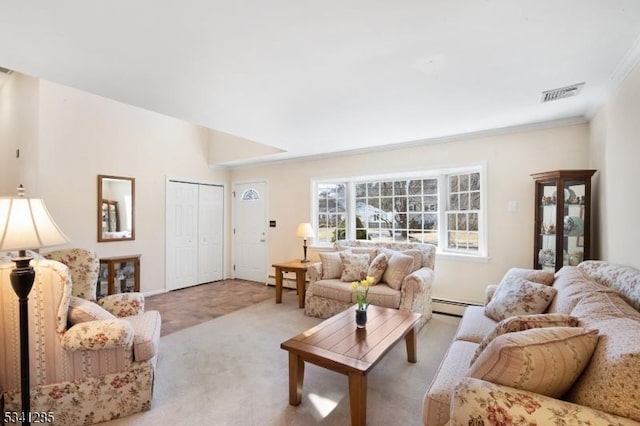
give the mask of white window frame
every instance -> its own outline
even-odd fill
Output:
[[[316,199],[318,184],[335,183],[346,183],[346,239],[356,239],[354,215],[356,204],[355,184],[363,182],[406,179],[413,179],[438,178],[438,240],[437,253],[439,257],[455,259],[465,259],[483,261],[488,260],[487,243],[488,237],[487,214],[487,178],[486,163],[475,163],[467,165],[446,167],[421,171],[344,177],[322,178],[311,179],[311,209],[312,215],[311,222],[316,230],[318,230],[318,203]],[[480,209],[478,213],[478,248],[476,252],[463,249],[448,249],[447,244],[447,236],[448,222],[446,222],[446,213],[448,204],[449,192],[447,176],[452,174],[469,173],[480,172]],[[332,248],[333,244],[329,242],[322,242],[314,241],[314,248],[320,250]]]

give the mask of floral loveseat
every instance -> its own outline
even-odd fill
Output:
[[[32,412],[51,412],[58,425],[73,425],[92,424],[150,409],[160,333],[160,314],[156,311],[144,311],[144,297],[140,294],[124,294],[109,296],[101,305],[94,302],[99,263],[94,252],[81,249],[55,251],[49,255],[69,263],[69,267],[59,261],[40,259],[30,261],[37,275],[29,299],[31,407]],[[0,342],[0,384],[4,391],[6,411],[20,411],[19,327],[17,298],[10,285],[9,274],[16,264],[3,262],[0,266]]]
[[[305,297],[305,315],[326,318],[346,309],[357,301],[350,287],[351,282],[372,274],[377,275],[380,282],[369,289],[368,299],[371,304],[423,314],[418,327],[422,327],[432,317],[431,302],[431,292],[434,270],[436,246],[429,244],[394,242],[387,243],[362,240],[339,240],[334,244],[335,252],[320,253],[321,262],[308,270],[307,274],[309,281]],[[346,254],[351,254],[350,258],[367,259],[366,264],[360,264],[361,270],[354,269],[354,264],[345,260]]]
[[[425,396],[423,410],[423,423],[429,426],[511,424],[534,425],[560,424],[585,425],[640,425],[640,270],[600,261],[584,261],[576,267],[565,266],[553,276],[540,271],[511,269],[498,286],[488,286],[486,305],[466,308],[453,342]],[[496,321],[486,315],[495,316],[496,311],[503,311]]]

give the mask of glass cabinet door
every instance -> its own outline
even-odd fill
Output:
[[[532,176],[536,181],[536,196],[534,268],[556,271],[567,265],[575,266],[582,261],[590,258],[589,244],[590,222],[590,179],[596,170],[568,170],[533,174]]]

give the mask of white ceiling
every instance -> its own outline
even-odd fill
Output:
[[[0,66],[83,90],[285,150],[268,158],[284,158],[360,149],[574,117],[589,117],[640,58],[640,0],[291,0],[137,0],[133,1],[101,0],[16,1],[0,0]],[[541,91],[586,81],[586,86],[577,97],[540,104]]]

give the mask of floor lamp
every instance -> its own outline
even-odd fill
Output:
[[[24,188],[20,184],[17,197],[0,197],[0,251],[18,250],[19,254],[12,260],[17,264],[10,274],[10,280],[19,302],[21,391],[22,425],[30,425],[30,391],[29,348],[28,297],[35,279],[35,271],[29,264],[32,258],[26,254],[26,249],[36,249],[64,244],[68,242],[67,238],[53,221],[42,199],[31,199],[25,198]]]

